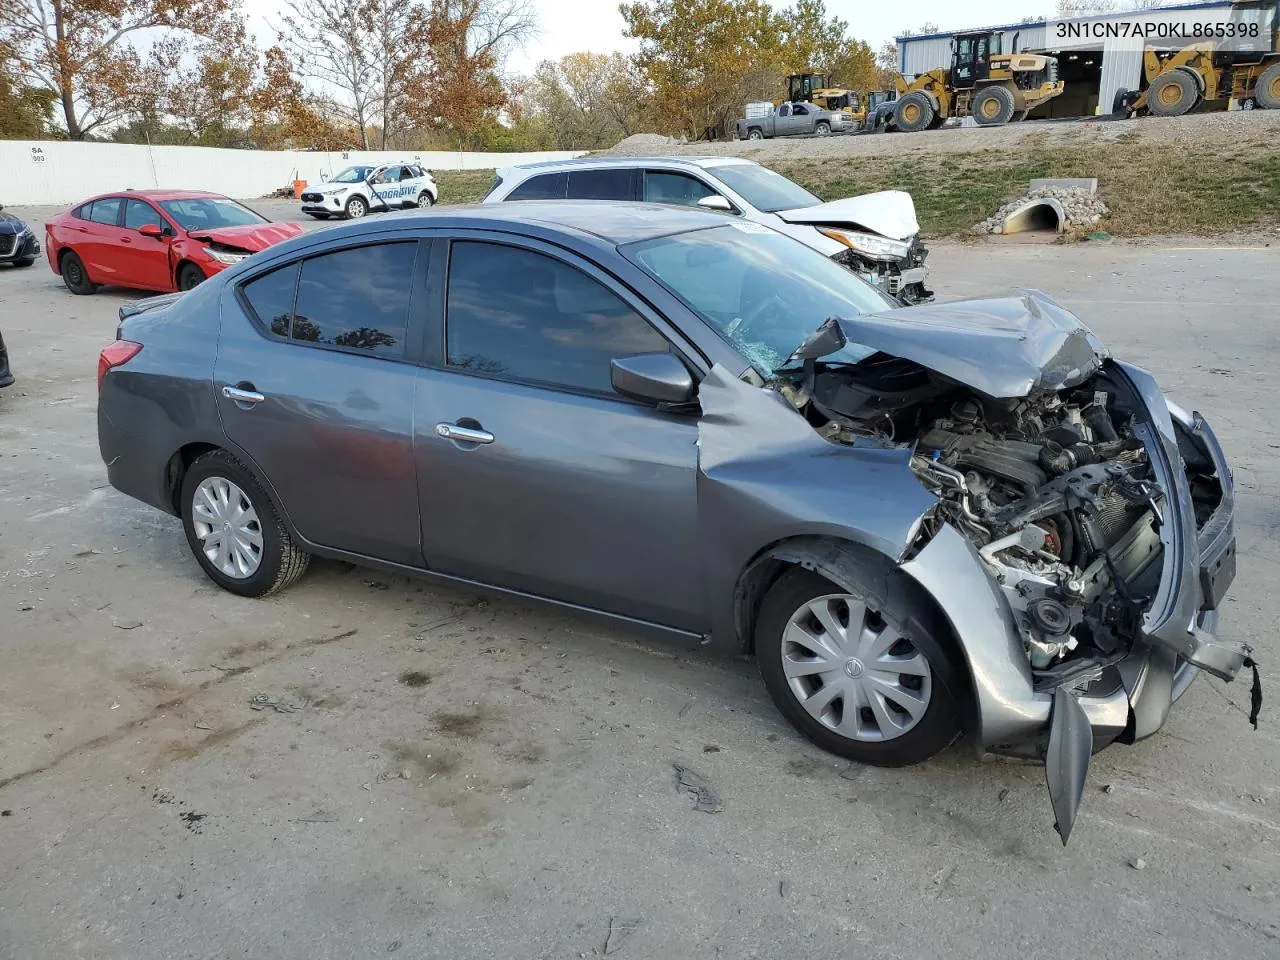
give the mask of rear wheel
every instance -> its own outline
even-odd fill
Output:
[[[979,125],[986,126],[1005,125],[1013,119],[1016,108],[1014,93],[1004,86],[991,86],[982,89],[974,97],[971,110],[975,120]]]
[[[901,766],[925,761],[955,740],[961,730],[952,693],[958,672],[948,640],[928,625],[922,613],[903,606],[909,591],[892,591],[892,599],[875,586],[886,581],[868,565],[864,581],[841,588],[815,573],[798,568],[780,578],[763,601],[755,629],[756,655],[766,687],[779,710],[804,735],[822,748],[857,761],[884,766]]]
[[[64,283],[73,294],[80,295],[87,295],[96,292],[98,285],[89,280],[82,261],[74,251],[68,251],[63,254],[60,262],[61,266],[61,273]]]
[[[1255,101],[1257,106],[1266,109],[1280,109],[1280,61],[1266,68],[1258,79],[1255,88]]]
[[[1150,85],[1147,92],[1149,110],[1154,115],[1168,117],[1183,115],[1192,109],[1199,98],[1198,86],[1194,77],[1185,70],[1176,68],[1154,79]]]
[[[183,522],[189,545],[204,572],[223,589],[245,597],[263,597],[292,585],[307,569],[311,556],[296,547],[274,504],[254,475],[228,452],[217,449],[200,457],[191,466],[183,479],[181,497]]]
[[[202,270],[196,265],[192,263],[186,263],[179,269],[177,277],[177,286],[179,291],[189,291],[204,281],[206,277]]]
[[[928,128],[936,117],[936,111],[927,95],[920,91],[907,94],[900,100],[894,112],[894,121],[899,130],[905,132],[917,132]]]

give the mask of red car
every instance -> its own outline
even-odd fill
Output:
[[[88,294],[105,284],[165,292],[189,290],[213,274],[265,248],[303,232],[299,223],[271,222],[238,202],[217,194],[198,191],[141,190],[98,196],[52,219],[46,225],[46,252],[52,270],[61,276],[71,293]]]

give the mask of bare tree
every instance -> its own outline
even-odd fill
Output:
[[[369,149],[368,131],[377,111],[381,97],[378,63],[378,37],[370,29],[369,0],[286,0],[287,12],[282,16],[279,40],[301,76],[336,93],[335,103],[343,119],[358,130],[362,148]]]

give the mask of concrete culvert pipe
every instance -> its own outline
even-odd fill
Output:
[[[1060,233],[1064,231],[1067,219],[1065,211],[1060,201],[1053,198],[1039,198],[1030,200],[1007,215],[1003,221],[1000,233],[1009,234],[1037,231],[1051,231]]]

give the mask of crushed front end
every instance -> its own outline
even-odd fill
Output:
[[[925,264],[929,251],[918,235],[902,242],[872,235],[862,235],[848,231],[822,230],[825,235],[849,245],[832,258],[906,306],[932,302],[936,294],[927,286],[928,269]]]
[[[822,435],[839,444],[911,446],[910,472],[938,499],[902,558],[903,569],[928,590],[948,619],[970,667],[981,748],[1044,758],[1060,834],[1069,836],[1092,751],[1114,741],[1133,742],[1157,731],[1199,667],[1229,681],[1251,662],[1249,645],[1216,637],[1218,611],[1235,572],[1233,480],[1223,452],[1207,422],[1170,405],[1147,372],[1107,358],[1092,334],[1062,308],[1038,293],[1023,299],[921,307],[916,324],[864,317],[844,327],[835,356],[848,355],[854,362],[824,364],[811,357],[782,390]],[[844,343],[865,345],[858,360]]]

